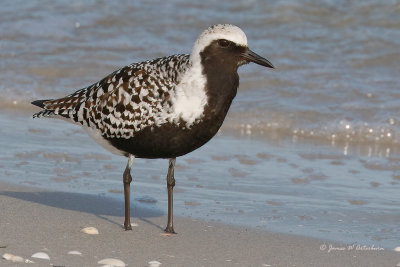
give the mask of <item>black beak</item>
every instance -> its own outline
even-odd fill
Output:
[[[242,55],[242,57],[250,61],[263,66],[271,68],[275,68],[272,64],[271,62],[255,53],[249,49],[247,48],[245,52]]]

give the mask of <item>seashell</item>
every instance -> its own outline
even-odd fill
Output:
[[[91,235],[98,235],[99,233],[98,229],[94,227],[86,227],[82,229],[81,232]]]
[[[78,251],[69,251],[68,254],[71,255],[82,255],[82,253]]]
[[[393,251],[400,252],[400,246],[399,246],[393,249],[395,250]]]
[[[173,235],[170,233],[160,233],[160,236],[167,237],[169,237]]]
[[[13,256],[11,260],[13,262],[20,262],[20,263],[24,262],[24,258],[23,258],[19,256]]]
[[[2,255],[2,258],[12,262],[24,262],[24,259],[22,257],[13,255],[14,254],[6,253]]]
[[[162,264],[158,261],[152,261],[148,262],[148,267],[158,267]]]
[[[25,263],[34,263],[34,262],[28,259],[25,259]]]
[[[38,252],[36,253],[31,256],[32,258],[36,258],[50,260],[50,257],[48,256],[49,255],[43,252]]]
[[[2,258],[6,260],[11,260],[14,256],[15,255],[8,253],[6,253],[2,255]]]
[[[124,262],[118,259],[111,258],[107,258],[99,261],[98,264],[100,264],[104,265],[108,267],[124,267],[127,265]]]

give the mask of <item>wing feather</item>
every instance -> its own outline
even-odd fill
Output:
[[[115,71],[98,82],[62,98],[50,100],[36,100],[32,104],[45,108],[32,117],[45,117],[60,116],[94,129],[99,130],[102,136],[109,137],[130,138],[138,131],[155,124],[163,124],[166,120],[169,106],[168,102],[171,93],[179,82],[180,76],[189,66],[189,55],[176,55],[140,63],[135,63]]]

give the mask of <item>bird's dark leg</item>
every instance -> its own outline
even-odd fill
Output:
[[[167,176],[167,180],[168,200],[168,218],[167,227],[165,228],[165,232],[170,233],[175,233],[173,226],[173,189],[175,185],[174,170],[176,159],[177,158],[171,158],[169,161],[169,167]]]
[[[131,174],[130,173],[132,164],[135,157],[129,153],[129,157],[127,165],[125,170],[123,174],[124,194],[125,202],[125,217],[124,226],[125,230],[132,230],[131,224],[130,221],[130,184],[132,180]]]

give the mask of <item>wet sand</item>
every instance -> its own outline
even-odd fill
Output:
[[[3,215],[1,219],[0,254],[11,253],[33,261],[29,266],[96,266],[98,261],[105,258],[113,258],[120,259],[129,266],[148,266],[149,261],[158,261],[164,266],[396,266],[400,261],[400,253],[388,250],[372,250],[350,249],[342,245],[320,240],[226,225],[179,217],[175,217],[175,228],[179,234],[170,236],[164,235],[162,230],[166,222],[166,216],[145,208],[134,208],[133,223],[137,224],[133,231],[125,232],[122,227],[123,211],[117,208],[120,203],[105,197],[71,193],[46,191],[1,183],[0,200],[0,209]],[[89,235],[82,233],[81,229],[89,226],[96,227],[99,231],[99,235]],[[50,260],[30,258],[35,252],[45,252],[50,256]],[[2,259],[0,263],[4,266],[12,266],[16,264]],[[68,251],[79,251],[83,255],[69,255]]]

